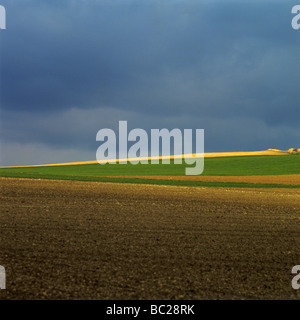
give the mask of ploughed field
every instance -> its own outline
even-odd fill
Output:
[[[0,264],[6,268],[6,290],[0,290],[0,299],[300,299],[300,292],[291,288],[292,266],[300,264],[300,189],[262,188],[228,188],[176,186],[37,179],[4,178],[0,179],[1,186],[0,241]]]

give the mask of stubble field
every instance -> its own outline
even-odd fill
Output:
[[[1,207],[0,222],[1,228],[0,257],[1,265],[5,265],[7,276],[7,290],[0,290],[0,299],[299,299],[300,292],[291,287],[291,268],[300,262],[300,189],[255,189],[215,188],[107,183],[96,182],[9,178],[1,178]]]

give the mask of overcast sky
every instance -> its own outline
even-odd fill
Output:
[[[233,1],[221,0],[77,0],[0,0],[6,8],[7,30],[0,30],[1,120],[1,148],[0,165],[19,165],[91,160],[95,160],[97,147],[96,134],[99,129],[106,128],[117,129],[119,120],[127,120],[129,128],[169,128],[197,128],[205,130],[205,152],[264,150],[273,147],[284,149],[300,146],[300,32],[291,28],[291,8],[300,1],[278,0]]]

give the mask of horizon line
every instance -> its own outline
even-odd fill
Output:
[[[152,160],[175,159],[186,158],[184,159],[191,158],[197,158],[201,157],[205,158],[222,157],[243,156],[264,155],[289,155],[292,148],[285,151],[277,149],[269,149],[261,151],[247,151],[225,152],[197,153],[176,155],[162,156],[150,157],[152,156],[144,157],[129,158],[117,159],[107,159],[99,161],[95,160],[89,161],[83,161],[69,162],[46,164],[29,165],[25,165],[1,166],[0,168],[6,168],[27,167],[55,166],[71,165],[90,164],[103,164],[110,163],[114,162],[114,163],[122,161],[122,162],[141,161],[147,160],[148,161]]]

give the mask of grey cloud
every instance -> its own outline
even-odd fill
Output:
[[[29,116],[19,112],[8,112],[4,114],[4,122],[2,128],[1,137],[5,137],[1,144],[1,165],[25,164],[37,164],[53,162],[95,160],[95,154],[99,144],[96,140],[96,134],[99,130],[107,127],[113,129],[118,136],[118,120],[128,120],[128,130],[136,128],[142,128],[148,131],[150,138],[150,128],[182,129],[189,128],[193,129],[200,128],[205,128],[205,152],[222,151],[251,151],[267,149],[274,146],[284,149],[296,146],[300,138],[300,132],[296,127],[281,125],[271,126],[263,121],[255,118],[243,117],[236,117],[226,118],[217,116],[213,117],[202,117],[196,118],[188,113],[181,116],[173,115],[163,118],[152,116],[147,117],[141,112],[124,111],[112,108],[104,107],[103,108],[91,109],[86,110],[75,108],[62,112],[58,115],[53,115],[46,117],[42,114]],[[15,119],[15,125],[11,126],[11,118]]]
[[[237,150],[246,147],[254,149],[269,146],[276,139],[282,147],[297,143],[299,136],[297,128],[300,112],[297,103],[300,99],[299,53],[300,49],[299,34],[290,27],[292,1],[162,1],[76,1],[66,0],[46,2],[28,0],[20,2],[7,0],[8,28],[3,35],[1,52],[1,78],[2,139],[5,143],[38,145],[55,150],[66,148],[76,148],[84,153],[93,150],[95,132],[102,127],[112,127],[121,119],[129,120],[133,127],[158,127],[203,128],[207,131],[206,140],[207,150],[216,151]],[[254,129],[252,134],[251,126],[256,126],[260,134],[258,139]]]

